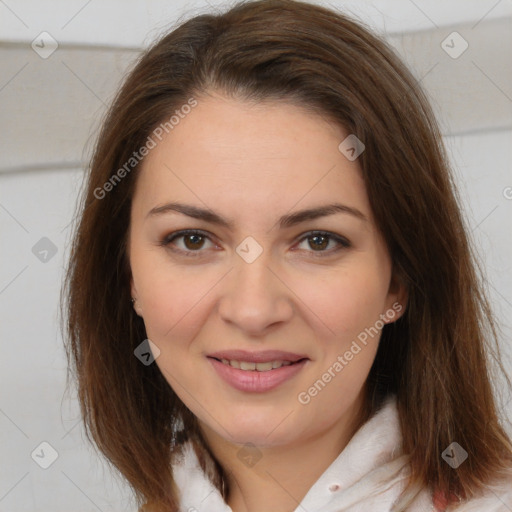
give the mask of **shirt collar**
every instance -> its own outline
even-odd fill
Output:
[[[401,443],[401,436],[395,395],[387,396],[382,406],[354,435],[344,449],[309,490],[296,511],[334,512],[341,510],[358,510],[389,511],[403,489],[406,473],[407,458],[400,453]],[[201,469],[191,443],[185,443],[182,461],[174,466],[174,477],[177,485],[181,492],[181,510],[197,512],[232,512],[218,491]],[[424,495],[421,499],[428,506],[428,500]],[[431,510],[431,507],[422,510]]]

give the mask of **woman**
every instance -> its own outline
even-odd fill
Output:
[[[223,14],[196,16],[168,34],[145,53],[125,81],[104,122],[92,160],[67,276],[68,350],[75,369],[85,424],[94,442],[131,485],[143,510],[254,511],[354,511],[512,510],[512,445],[500,422],[490,380],[488,355],[495,339],[492,316],[478,280],[438,129],[420,86],[386,45],[359,24],[330,10],[300,2],[262,0],[242,3]]]

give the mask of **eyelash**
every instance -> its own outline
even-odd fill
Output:
[[[208,239],[213,243],[208,233],[200,230],[183,230],[172,233],[168,235],[157,244],[172,251],[180,253],[187,257],[199,257],[203,251],[200,249],[195,251],[179,249],[172,247],[172,242],[180,238],[191,235],[196,235]],[[351,247],[350,241],[338,235],[324,231],[312,231],[304,234],[298,242],[299,243],[316,236],[321,236],[325,237],[338,243],[340,246],[334,249],[317,251],[312,250],[307,252],[313,253],[314,257],[325,257],[341,250]]]

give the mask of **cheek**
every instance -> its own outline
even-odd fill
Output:
[[[202,313],[201,298],[204,298],[205,290],[197,285],[192,286],[184,285],[179,279],[166,280],[160,275],[160,281],[148,288],[149,292],[143,296],[143,317],[148,337],[153,337],[155,342],[167,344],[171,341],[184,343],[194,335],[194,326],[199,324],[198,318]]]
[[[164,255],[160,254],[160,250],[142,251],[132,257],[132,272],[142,310],[143,317],[148,337],[159,346],[167,344],[171,341],[184,344],[196,334],[208,307],[208,296],[218,279],[212,270],[208,272],[198,266],[185,269],[172,265]]]
[[[297,274],[290,286],[305,305],[304,311],[310,316],[311,322],[317,325],[319,330],[324,331],[328,339],[349,341],[362,330],[373,325],[384,311],[389,283],[387,269],[361,261],[359,269],[353,265],[344,269],[333,272],[321,280],[305,278],[303,274]]]

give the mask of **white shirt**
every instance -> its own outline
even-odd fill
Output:
[[[381,409],[357,431],[345,448],[320,477],[310,489],[294,512],[390,512],[406,510],[410,512],[436,512],[429,490],[423,489],[413,492],[412,501],[407,508],[392,508],[406,485],[408,476],[407,456],[400,455],[401,436],[395,396],[387,398]],[[185,447],[183,459],[174,466],[174,478],[181,493],[180,512],[233,512],[223,499],[219,492],[202,471],[192,446],[188,443]],[[462,512],[512,512],[512,479],[511,485],[494,491],[480,500],[473,500],[460,506],[455,510]]]

